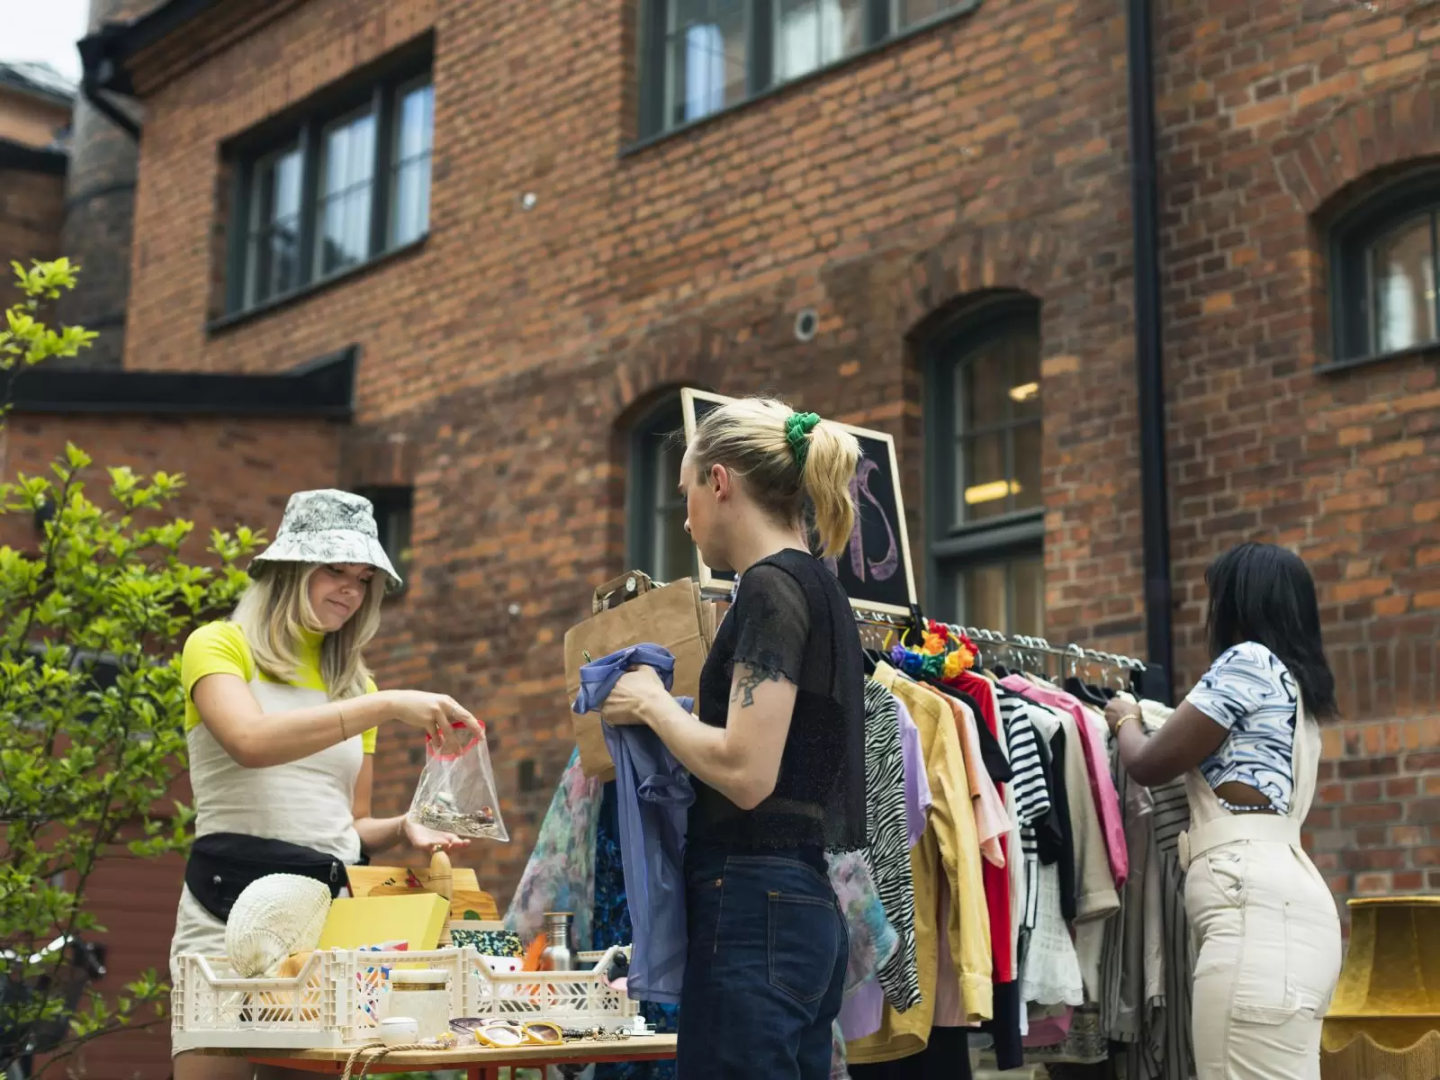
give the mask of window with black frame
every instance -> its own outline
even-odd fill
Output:
[[[427,60],[397,64],[390,75],[325,93],[299,111],[294,121],[267,125],[262,132],[239,139],[228,152],[235,179],[225,311],[233,315],[260,308],[423,239],[428,230],[433,118],[433,89]]]
[[[1335,362],[1344,363],[1440,345],[1440,173],[1431,172],[1385,188],[1340,219],[1332,230],[1332,311],[1334,322]]]
[[[1033,300],[1018,297],[990,303],[946,328],[930,345],[926,419],[928,463],[927,522],[929,557],[928,604],[965,625],[1014,634],[1044,635],[1043,507],[1041,457],[1042,425],[1038,306]]]
[[[642,0],[642,138],[693,122],[948,16],[974,8],[979,0]]]
[[[664,397],[631,428],[627,499],[629,519],[626,568],[640,569],[657,581],[670,582],[697,573],[695,546],[685,530],[686,502],[679,489],[680,465],[684,451],[682,410],[679,394]]]
[[[373,506],[380,545],[404,582],[408,584],[412,555],[413,488],[400,486],[373,486],[356,488],[354,493],[369,499]],[[408,585],[403,584],[399,592],[403,592]]]

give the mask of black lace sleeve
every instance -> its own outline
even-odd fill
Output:
[[[744,574],[731,616],[736,619],[736,644],[731,663],[748,665],[756,674],[771,677],[782,676],[797,687],[801,681],[801,671],[809,629],[809,607],[802,588],[790,574],[780,568],[763,563],[753,567]]]

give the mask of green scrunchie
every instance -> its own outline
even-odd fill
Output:
[[[798,466],[803,470],[808,456],[810,434],[821,421],[820,415],[812,413],[792,413],[787,419],[785,425],[786,437],[794,455]]]

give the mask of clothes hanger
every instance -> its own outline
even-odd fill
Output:
[[[1109,702],[1098,689],[1083,682],[1079,677],[1079,664],[1086,659],[1085,652],[1082,646],[1071,644],[1066,651],[1070,659],[1070,673],[1063,683],[1063,689],[1082,702],[1102,709]]]

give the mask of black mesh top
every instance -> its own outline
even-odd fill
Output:
[[[797,697],[774,793],[751,812],[743,811],[722,794],[692,776],[697,797],[688,814],[688,846],[737,850],[769,850],[804,847],[852,850],[866,845],[864,726],[864,673],[862,648],[850,604],[835,576],[815,556],[796,550],[786,550],[758,562],[744,573],[734,604],[720,626],[699,682],[698,713],[700,721],[720,728],[727,725],[735,664],[782,676],[797,687]]]

